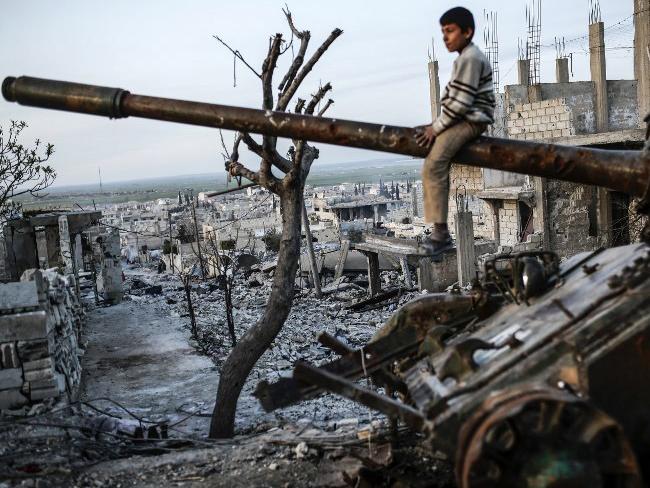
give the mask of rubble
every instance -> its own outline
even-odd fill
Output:
[[[84,315],[83,308],[76,295],[72,277],[66,278],[52,270],[28,270],[23,274],[21,281],[0,285],[0,409],[15,409],[31,403],[57,397],[64,392],[73,393],[79,385],[81,377],[81,368],[79,357],[84,351],[78,346]]]

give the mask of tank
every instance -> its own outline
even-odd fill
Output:
[[[399,309],[364,348],[354,352],[335,338],[323,335],[318,339],[342,357],[319,367],[305,363],[296,363],[292,377],[258,385],[256,395],[266,410],[274,410],[328,391],[362,403],[425,434],[427,447],[445,452],[455,464],[457,484],[463,488],[487,486],[512,487],[560,486],[619,487],[642,487],[642,478],[649,479],[650,452],[650,246],[643,243],[577,255],[560,264],[555,253],[539,252],[497,256],[486,262],[481,281],[474,283],[471,291],[424,295]],[[373,385],[384,390],[384,394],[358,385],[354,380],[370,376]]]
[[[646,226],[642,243],[577,255],[562,263],[551,251],[495,256],[486,262],[481,276],[468,291],[424,295],[399,309],[364,348],[354,351],[338,339],[324,334],[318,340],[341,357],[320,366],[297,362],[292,377],[258,385],[255,394],[268,412],[328,392],[352,399],[422,432],[427,446],[445,452],[454,463],[458,485],[463,488],[489,486],[512,487],[562,486],[639,487],[650,478],[650,313],[650,226]],[[1,88],[6,100],[28,105],[118,118],[132,116],[342,145],[424,157],[427,150],[414,143],[414,129],[137,95],[122,89],[24,77],[6,77]],[[605,187],[640,198],[639,212],[647,214],[650,208],[650,144],[642,151],[605,150],[482,137],[465,147],[455,159],[460,163]],[[354,381],[366,376],[382,390],[364,388]]]

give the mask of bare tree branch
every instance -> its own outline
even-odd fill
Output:
[[[316,106],[332,88],[332,84],[328,82],[327,84],[323,86],[318,90],[316,94],[312,95],[312,98],[305,110],[305,114],[309,115],[313,115]]]
[[[306,102],[306,100],[301,98],[298,98],[294,111],[298,114],[301,114]]]
[[[248,67],[260,80],[262,76],[246,61],[239,51],[231,48],[227,43],[217,36],[213,34],[213,37],[223,45],[237,58],[244,63],[244,65]]]
[[[276,108],[277,111],[285,111],[288,105],[302,82],[325,52],[336,39],[344,32],[339,28],[333,30],[326,40],[321,45],[312,56],[304,65],[289,86],[285,89],[280,97],[279,97]]]
[[[328,100],[318,113],[317,115],[318,117],[322,117],[329,107],[334,104],[334,100],[332,99],[328,99]]]
[[[304,59],[311,35],[309,31],[298,31],[294,25],[291,13],[288,8],[282,12],[284,12],[293,35],[300,39],[301,43],[297,54],[284,77],[277,89],[283,92],[291,84],[304,61]],[[288,103],[287,103],[284,108],[285,110]]]

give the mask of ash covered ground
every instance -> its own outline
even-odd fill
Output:
[[[258,362],[245,385],[238,406],[235,440],[209,441],[207,435],[219,377],[219,369],[232,347],[226,324],[223,290],[213,281],[194,280],[191,295],[197,319],[198,334],[192,338],[185,294],[179,277],[156,273],[153,269],[139,266],[125,268],[125,301],[114,307],[88,305],[85,345],[83,386],[78,399],[35,408],[23,419],[0,418],[0,437],[6,440],[0,448],[0,473],[7,473],[3,486],[348,486],[362,480],[368,486],[453,486],[448,463],[421,449],[419,437],[402,429],[397,444],[388,432],[386,419],[362,406],[330,394],[271,413],[265,413],[252,393],[261,380],[272,382],[291,373],[294,362],[300,359],[317,364],[337,357],[315,341],[318,333],[326,331],[356,348],[363,346],[398,306],[418,295],[414,292],[405,293],[374,309],[354,313],[345,306],[366,296],[363,288],[345,282],[364,280],[364,276],[348,277],[328,296],[317,300],[310,289],[297,290],[291,313],[278,337]],[[263,314],[273,276],[258,272],[237,277],[233,292],[234,314],[238,337]],[[399,274],[387,271],[382,277],[386,285],[399,283]],[[145,440],[131,438],[139,429]],[[367,433],[371,428],[374,434],[368,444]]]

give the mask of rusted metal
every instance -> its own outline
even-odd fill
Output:
[[[427,149],[416,145],[414,128],[402,127],[220,105],[131,94],[126,90],[35,78],[23,76],[18,78],[7,77],[2,84],[2,92],[5,99],[25,105],[92,114],[117,118],[130,116],[276,136],[423,157],[427,155]],[[459,163],[604,187],[642,198],[650,184],[650,159],[642,151],[610,150],[564,146],[533,142],[482,137],[461,150],[455,159]]]
[[[456,476],[460,488],[469,488],[481,486],[618,486],[632,488],[641,488],[641,477],[634,453],[620,425],[613,419],[584,400],[565,392],[539,385],[520,385],[514,388],[494,393],[463,426],[460,433],[456,458]]]

